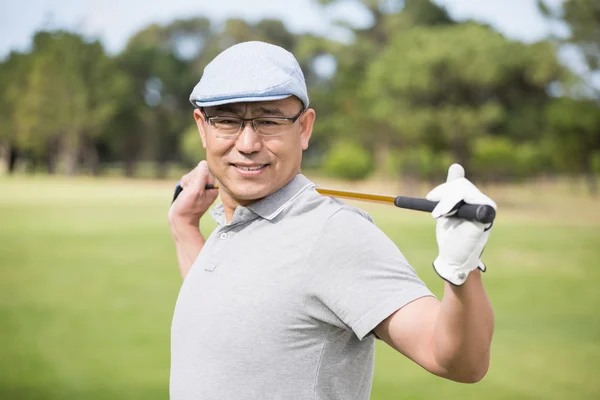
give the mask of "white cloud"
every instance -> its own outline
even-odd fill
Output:
[[[218,23],[232,17],[239,17],[253,21],[268,17],[281,19],[292,32],[308,31],[318,33],[328,32],[329,21],[341,14],[345,14],[350,20],[359,25],[367,23],[359,8],[350,4],[336,9],[326,15],[320,12],[315,0],[290,0],[285,2],[269,0],[253,0],[250,7],[248,0],[173,0],[167,1],[131,0],[30,0],[26,1],[2,1],[0,7],[0,58],[13,49],[24,50],[30,43],[32,34],[50,20],[53,26],[76,29],[86,34],[100,37],[108,50],[112,53],[120,51],[130,36],[138,30],[152,22],[167,23],[173,19],[205,15]],[[489,23],[510,37],[527,41],[538,40],[547,34],[547,26],[535,9],[535,0],[435,0],[447,7],[452,16],[459,19],[473,18]],[[563,0],[547,0],[552,4],[559,4]]]
[[[547,37],[550,31],[550,26],[548,22],[543,19],[538,10],[535,0],[490,0],[486,1],[462,0],[435,0],[437,3],[445,6],[452,17],[459,20],[468,19],[474,19],[489,24],[510,38],[530,42],[537,41]],[[563,0],[545,0],[548,5],[552,7],[557,7],[565,1]]]

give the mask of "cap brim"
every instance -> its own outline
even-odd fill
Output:
[[[253,102],[272,101],[284,99],[294,95],[291,94],[287,94],[283,95],[264,96],[244,97],[226,98],[207,101],[191,100],[192,104],[196,105],[198,107],[208,107],[226,104],[234,103],[249,102]]]

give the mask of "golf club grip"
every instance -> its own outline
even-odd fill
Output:
[[[181,185],[181,182],[178,182],[175,189],[174,194],[172,201],[172,203],[174,202],[182,191],[183,189]],[[210,184],[205,185],[205,189],[214,189],[214,185]]]
[[[183,189],[181,185],[181,182],[178,182],[175,189],[173,199],[172,198],[172,203],[174,202],[182,191]]]
[[[495,209],[489,205],[475,204],[469,204],[463,203],[458,205],[456,212],[453,217],[477,221],[483,223],[492,223],[495,217]],[[438,202],[431,201],[421,198],[417,198],[402,196],[397,196],[394,200],[394,204],[398,207],[408,209],[428,212],[432,212]]]

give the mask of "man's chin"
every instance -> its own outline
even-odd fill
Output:
[[[263,184],[247,182],[242,184],[234,184],[230,189],[232,196],[240,202],[249,203],[257,201],[263,198],[268,196],[271,192],[270,188]]]

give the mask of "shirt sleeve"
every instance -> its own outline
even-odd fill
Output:
[[[419,298],[433,295],[418,276],[396,245],[375,225],[367,214],[361,214],[359,210],[346,206],[328,218],[309,256],[309,264],[313,269],[314,278],[311,286],[318,301],[354,332],[360,340],[369,335],[378,324],[403,306]]]

